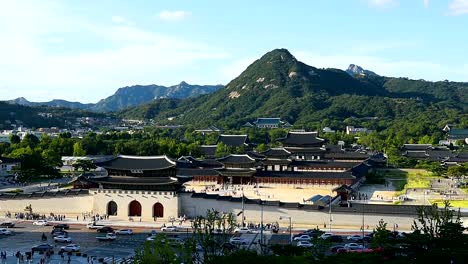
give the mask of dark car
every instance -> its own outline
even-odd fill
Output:
[[[0,226],[3,227],[12,228],[16,225],[14,223],[10,222],[3,222],[5,223],[1,223]]]
[[[368,243],[371,242],[372,238],[371,236],[365,235],[361,240],[361,241],[368,242]]]
[[[111,233],[115,230],[112,227],[108,226],[104,226],[104,227],[99,228],[98,227],[97,232],[102,233]]]
[[[62,235],[64,236],[68,236],[68,232],[61,229],[55,229],[51,232],[52,236],[58,236]]]
[[[340,245],[338,246],[334,246],[330,248],[330,250],[332,253],[336,253],[339,251],[337,250],[344,249],[345,249],[344,246]]]
[[[333,235],[328,238],[330,242],[343,242],[343,237],[338,235]]]
[[[43,252],[48,250],[52,250],[53,248],[53,246],[48,244],[40,244],[40,245],[32,247],[31,250],[33,252],[37,251],[38,252]]]
[[[232,250],[236,248],[237,247],[233,244],[229,242],[226,242],[222,244],[223,251],[224,250]]]
[[[324,233],[325,233],[325,232],[318,229],[309,229],[305,231],[304,234],[306,234],[312,237],[318,237]]]
[[[52,228],[57,229],[65,229],[65,230],[69,229],[69,225],[67,224],[58,224],[56,225]]]

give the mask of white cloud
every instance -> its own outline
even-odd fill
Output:
[[[112,22],[115,23],[122,23],[126,21],[125,18],[124,18],[120,16],[112,16],[111,19]]]
[[[400,4],[398,0],[368,0],[369,5],[374,6],[372,7],[383,8],[391,8],[399,6],[399,4]]]
[[[159,18],[164,21],[173,22],[181,21],[191,16],[191,12],[179,10],[173,11],[164,10],[159,13]]]
[[[452,15],[461,15],[468,14],[468,0],[453,0],[449,5],[449,14]]]
[[[113,94],[117,88],[128,85],[156,83],[166,85],[173,85],[184,79],[189,82],[196,81],[207,83],[212,82],[212,76],[198,66],[208,61],[218,61],[231,57],[227,53],[207,44],[145,30],[128,24],[126,18],[121,24],[91,24],[83,18],[67,14],[67,10],[49,0],[38,3],[33,1],[0,3],[0,37],[0,90],[7,90],[3,97],[4,100],[22,96],[35,101],[45,101],[57,98],[87,102],[95,102],[99,99]],[[86,42],[99,44],[95,46],[71,51],[65,48],[57,51],[49,43],[63,43],[63,33],[74,32],[73,37],[87,37]],[[199,79],[184,78],[185,76],[195,76]],[[123,21],[115,18],[114,21]]]
[[[427,8],[429,7],[429,0],[423,0],[424,7]]]

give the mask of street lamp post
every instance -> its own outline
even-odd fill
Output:
[[[286,216],[284,217],[280,217],[280,220],[282,220],[286,218],[289,218],[289,226],[290,240],[290,244],[292,244],[292,218],[290,216]]]
[[[260,200],[261,208],[261,225],[260,229],[261,227],[260,234],[260,243],[262,251],[263,254],[263,242],[264,244],[263,237],[263,227],[264,229],[263,220],[264,205],[264,201]]]

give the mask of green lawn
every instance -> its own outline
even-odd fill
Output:
[[[414,170],[394,169],[388,170],[390,169],[383,169],[376,172],[379,176],[384,178],[388,181],[391,181],[397,192],[395,195],[397,196],[405,193],[406,189],[417,188],[429,188],[431,179],[435,178],[432,173],[425,170]]]
[[[450,206],[457,208],[468,208],[468,200],[450,200]],[[442,200],[431,200],[429,201],[433,204],[437,204],[439,208],[444,206],[444,201]]]

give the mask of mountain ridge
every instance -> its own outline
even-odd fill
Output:
[[[343,119],[353,117],[369,117],[392,118],[405,115],[403,109],[413,112],[415,106],[421,107],[425,105],[438,104],[462,111],[468,110],[468,83],[442,82],[429,82],[404,78],[395,78],[369,74],[351,76],[348,72],[334,68],[320,69],[298,61],[287,49],[276,49],[267,53],[252,63],[237,77],[216,92],[186,101],[178,102],[165,109],[159,105],[153,115],[144,111],[161,102],[157,101],[139,108],[134,108],[121,112],[122,116],[150,118],[162,123],[193,124],[199,126],[215,124],[228,127],[237,127],[246,121],[252,121],[259,117],[279,117],[291,123],[304,124],[308,122],[318,122],[324,119]]]
[[[32,102],[23,97],[21,97],[6,101],[9,103],[27,106],[38,106],[61,107],[65,107],[73,109],[79,109],[97,112],[112,112],[122,110],[126,108],[143,104],[150,102],[155,99],[167,98],[178,99],[183,99],[213,92],[223,87],[222,85],[192,85],[182,81],[181,83],[171,86],[153,85],[135,85],[118,88],[114,94],[101,100],[94,104],[92,103],[88,103],[74,102],[60,99],[56,99],[46,102]]]

